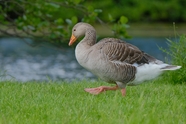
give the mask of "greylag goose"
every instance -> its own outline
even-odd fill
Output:
[[[112,87],[106,86],[102,86],[95,88],[86,88],[85,91],[96,95],[102,92],[109,90],[114,90],[121,89],[122,96],[125,96],[126,92],[125,86],[130,85],[136,85],[148,80],[155,78],[160,75],[163,71],[168,70],[175,70],[181,68],[181,66],[170,65],[163,62],[155,58],[140,50],[140,49],[133,45],[116,38],[105,38],[96,43],[96,31],[93,26],[87,23],[80,22],[75,25],[72,30],[72,35],[69,44],[70,47],[80,36],[85,36],[77,45],[75,51],[75,55],[78,62],[81,66],[90,71],[101,79],[109,83],[117,84]]]

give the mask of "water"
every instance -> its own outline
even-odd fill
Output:
[[[29,39],[9,38],[0,38],[0,79],[3,80],[11,79],[24,82],[34,80],[39,81],[56,80],[54,81],[61,80],[65,81],[80,80],[84,79],[93,80],[97,78],[94,75],[83,68],[78,64],[75,58],[74,52],[74,48],[68,47],[70,48],[57,48],[51,45],[47,44],[41,44],[35,47],[33,47],[27,44],[33,42]],[[161,60],[164,60],[166,54],[159,50],[158,46],[167,49],[168,47],[167,43],[165,38],[134,38],[131,40],[125,40],[128,42],[133,44],[137,46],[142,50],[152,55]]]

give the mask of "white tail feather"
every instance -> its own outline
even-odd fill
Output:
[[[176,70],[181,68],[181,66],[168,65],[168,66],[161,68],[161,70]]]
[[[146,64],[140,66],[139,67],[136,63],[132,65],[137,67],[137,71],[135,80],[128,84],[130,85],[134,85],[139,84],[147,80],[149,80],[153,79],[157,77],[161,74],[164,72],[162,71],[169,70],[176,70],[181,68],[181,66],[170,65],[165,63],[161,64],[153,64],[155,63]]]

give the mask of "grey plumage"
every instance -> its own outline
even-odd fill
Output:
[[[76,47],[75,54],[76,52],[76,58],[80,65],[87,69],[99,77],[103,80],[110,83],[116,83],[120,88],[124,88],[129,82],[133,82],[132,85],[136,83],[136,82],[143,81],[147,79],[151,79],[157,77],[164,70],[175,70],[180,68],[182,67],[178,66],[169,65],[155,58],[140,50],[140,49],[133,45],[116,38],[105,38],[96,43],[96,32],[94,28],[90,25],[86,23],[78,23],[73,27],[72,32],[72,36],[69,45],[72,45],[75,40],[81,36],[85,35],[85,36]],[[142,74],[144,75],[140,75],[140,73]]]

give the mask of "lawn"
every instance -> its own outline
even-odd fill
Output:
[[[87,93],[82,89],[89,87],[96,87],[102,85],[110,85],[101,81],[90,83],[87,81],[67,83],[63,82],[52,82],[52,81],[48,83],[44,82],[31,82],[23,83],[7,81],[0,83],[0,90],[1,94],[0,101],[0,123],[3,124],[72,124],[138,124],[136,123],[143,124],[182,124],[186,123],[186,85],[182,84],[171,84],[165,81],[159,80],[149,82],[138,86],[127,86],[127,94],[124,98],[119,91],[109,91],[96,96]]]
[[[109,84],[99,81],[91,83],[89,81],[73,82],[69,83],[63,82],[30,82],[24,83],[13,81],[0,81],[0,124],[125,124],[186,124],[186,51],[186,36],[184,35],[180,37],[180,42],[173,42],[169,40],[170,48],[171,51],[164,51],[172,57],[173,64],[182,66],[182,68],[178,70],[166,73],[156,80],[145,83],[138,86],[127,86],[127,94],[124,98],[119,91],[109,91],[96,96],[87,93],[82,89],[89,87],[96,87],[102,85],[109,85]]]

